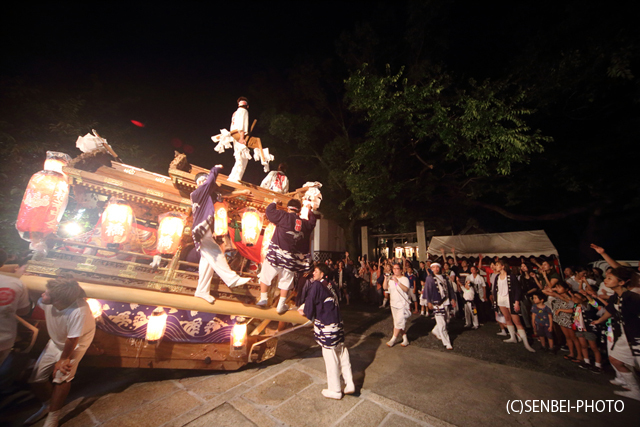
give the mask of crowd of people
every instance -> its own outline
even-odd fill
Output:
[[[435,260],[418,261],[405,258],[369,260],[361,257],[354,263],[346,252],[343,259],[326,261],[327,275],[341,304],[348,305],[356,301],[392,311],[393,335],[387,344],[390,348],[399,343],[403,346],[409,345],[406,329],[407,320],[413,315],[434,317],[436,324],[431,332],[448,351],[454,349],[446,327],[453,318],[464,319],[464,328],[477,329],[488,322],[495,322],[505,343],[522,343],[527,351],[536,352],[531,344],[539,340],[540,348],[595,374],[602,373],[606,363],[612,367],[617,377],[610,382],[625,389],[615,393],[640,401],[640,389],[632,369],[640,367],[640,271],[613,260],[600,246],[591,245],[592,249],[602,256],[609,265],[607,270],[583,266],[565,267],[561,272],[559,265],[550,259],[521,258],[516,261],[495,257],[488,260],[481,255],[476,258],[457,258],[454,248],[449,255],[444,252]],[[301,287],[307,279],[304,275],[299,283]]]

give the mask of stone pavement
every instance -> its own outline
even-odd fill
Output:
[[[78,375],[75,392],[66,408],[69,413],[63,420],[63,426],[211,426],[431,426],[540,425],[565,427],[588,423],[589,427],[638,425],[640,417],[640,402],[621,398],[625,409],[620,413],[606,411],[593,413],[536,413],[509,415],[506,410],[507,401],[514,399],[571,399],[574,406],[577,399],[600,400],[618,400],[613,386],[587,383],[521,368],[483,361],[442,350],[425,349],[417,345],[389,348],[384,345],[392,325],[388,313],[370,313],[353,311],[345,313],[345,324],[352,325],[347,331],[346,343],[349,348],[354,375],[360,394],[337,401],[323,398],[320,393],[327,383],[321,351],[314,343],[310,329],[302,329],[281,338],[275,360],[234,372],[94,369]],[[421,339],[436,339],[427,335]]]

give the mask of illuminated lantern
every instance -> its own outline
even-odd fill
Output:
[[[228,208],[226,202],[218,202],[214,204],[214,227],[213,234],[216,236],[222,236],[228,234]]]
[[[24,240],[37,242],[44,239],[47,235],[55,232],[68,202],[69,187],[64,176],[60,173],[52,171],[40,171],[32,176],[27,186],[20,208],[16,225],[17,229]]]
[[[163,307],[157,307],[148,318],[146,337],[146,340],[153,344],[158,341],[163,337],[166,327],[167,315]]]
[[[62,168],[68,164],[71,160],[70,156],[64,153],[59,152],[47,151],[46,155],[46,159],[44,165],[44,170],[57,171],[55,172],[63,173]]]
[[[397,258],[401,258],[402,256],[403,248],[401,247],[396,247],[395,250],[395,257]]]
[[[261,253],[261,258],[263,262],[266,257],[269,245],[275,231],[276,226],[272,223],[269,223],[265,229],[263,236],[263,239]]]
[[[241,357],[246,354],[247,332],[247,322],[243,319],[242,323],[239,321],[235,323],[232,329],[231,335],[230,346],[230,357]]]
[[[132,209],[124,200],[118,199],[112,199],[102,215],[101,230],[101,239],[104,244],[120,244],[128,242],[132,233],[133,217],[133,213]]]
[[[158,229],[158,235],[157,252],[165,254],[175,254],[180,246],[185,224],[184,222],[184,218],[181,214],[173,213],[168,213],[160,216],[160,219]]]
[[[88,304],[93,315],[94,319],[100,317],[102,314],[102,307],[101,303],[97,300],[92,298],[87,298],[86,301]]]
[[[262,214],[253,208],[247,208],[242,215],[242,243],[248,246],[253,246],[258,242],[262,229]]]

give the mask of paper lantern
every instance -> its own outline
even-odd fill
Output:
[[[62,168],[68,165],[71,160],[70,156],[64,153],[59,152],[47,151],[46,155],[46,159],[44,165],[44,170],[57,171],[55,172],[63,173]]]
[[[228,234],[228,208],[226,202],[218,202],[214,204],[214,225],[213,236],[222,236]]]
[[[175,254],[180,246],[185,225],[184,218],[181,214],[173,213],[168,213],[160,216],[158,230],[158,235],[157,252],[165,254]]]
[[[247,208],[242,215],[242,243],[248,246],[253,246],[258,242],[262,229],[262,214],[253,208]]]
[[[157,307],[148,318],[146,337],[146,340],[153,344],[158,341],[163,337],[166,327],[167,315],[163,307]]]
[[[106,208],[102,215],[101,232],[101,239],[104,244],[122,244],[128,242],[132,233],[133,219],[133,213],[132,209],[124,200],[118,199],[113,199]]]
[[[266,257],[268,249],[270,243],[276,228],[275,224],[271,223],[270,222],[264,230],[263,239],[261,253],[261,259],[263,262]]]
[[[99,318],[102,314],[102,305],[98,300],[91,298],[87,298],[86,301],[88,304],[94,318]]]
[[[396,247],[395,250],[395,256],[396,258],[400,258],[402,257],[403,249],[402,247]]]
[[[231,334],[230,347],[230,351],[229,356],[238,358],[243,356],[246,354],[247,332],[247,324],[246,320],[235,322]]]
[[[68,202],[69,187],[64,176],[60,173],[53,171],[40,171],[32,176],[27,186],[20,208],[16,223],[16,227],[22,238],[28,241],[43,239],[47,235],[55,232]]]

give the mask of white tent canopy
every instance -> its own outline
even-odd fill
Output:
[[[434,256],[440,256],[443,248],[448,256],[454,247],[457,256],[464,257],[477,257],[480,253],[485,257],[503,256],[508,257],[514,256],[518,257],[543,256],[558,256],[558,252],[546,234],[544,230],[526,231],[489,234],[465,235],[439,236],[432,237],[427,253]]]

